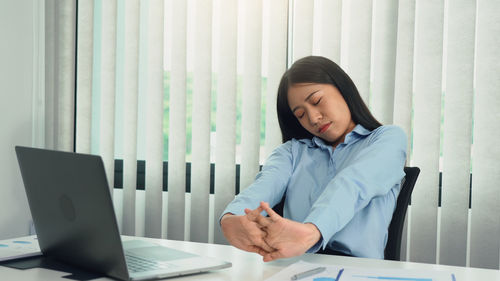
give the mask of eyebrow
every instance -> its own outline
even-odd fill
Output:
[[[305,102],[309,99],[316,93],[320,91],[319,89],[315,91],[314,91],[307,96],[304,101],[305,101]],[[296,106],[293,110],[292,108],[292,113],[296,111],[300,106]]]

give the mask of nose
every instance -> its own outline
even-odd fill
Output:
[[[310,125],[312,126],[316,126],[322,118],[322,116],[320,112],[316,110],[310,110],[309,115],[308,113]]]

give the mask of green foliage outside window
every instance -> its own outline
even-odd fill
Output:
[[[186,77],[186,161],[190,163],[192,147],[192,116],[193,94],[193,73],[189,72]],[[170,79],[171,73],[165,70],[164,75],[164,106],[163,129],[164,147],[163,158],[166,162],[168,159],[169,119],[170,102]],[[262,76],[261,85],[261,108],[260,145],[263,146],[265,139],[265,126],[266,102],[265,98],[267,89],[267,78]],[[238,75],[237,82],[237,100],[236,123],[236,143],[241,145],[241,117],[242,89],[241,85],[242,77]],[[216,98],[217,80],[214,74],[212,77],[211,116],[211,132],[216,132],[216,112],[217,102]]]

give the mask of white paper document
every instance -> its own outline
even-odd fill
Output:
[[[304,262],[305,261],[299,261],[283,269],[279,272],[264,281],[288,281],[292,280],[292,277],[298,274],[320,267],[325,267],[325,270],[319,273],[313,275],[298,279],[298,281],[335,281],[342,267],[331,265],[320,264]]]
[[[441,271],[435,270],[429,271],[410,269],[388,269],[366,268],[344,267],[333,265],[311,263],[300,261],[290,265],[266,280],[267,281],[288,281],[292,280],[305,281],[372,281],[377,280],[396,281],[456,281],[452,272],[448,271]],[[305,274],[304,278],[293,279],[296,275],[321,267],[325,267],[325,270],[311,275]]]
[[[0,240],[0,262],[3,261],[15,259],[20,258],[40,255],[42,254],[39,247],[38,241],[35,235],[31,235],[33,236],[29,236],[11,239],[5,240]]]
[[[362,268],[352,268],[346,267],[338,281],[372,281],[376,280],[397,281],[456,281],[453,273],[449,271],[427,270],[403,269],[384,269]]]

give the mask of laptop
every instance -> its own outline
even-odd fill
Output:
[[[231,263],[213,258],[204,257],[142,240],[122,241],[119,232],[103,163],[100,156],[16,146],[16,152],[25,188],[41,251],[45,255],[87,270],[99,273],[122,280],[135,280],[156,279],[190,274],[231,267]]]

